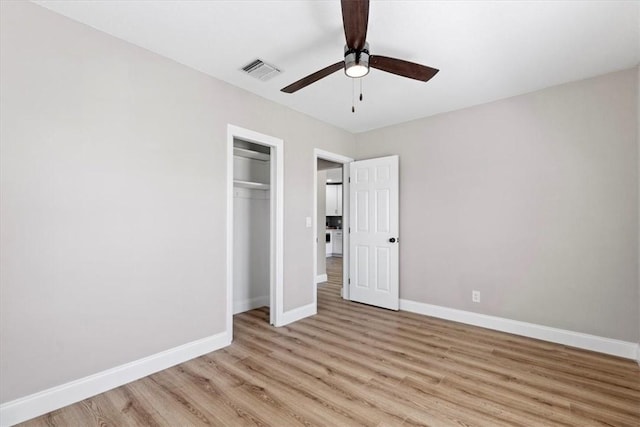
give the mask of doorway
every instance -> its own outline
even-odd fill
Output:
[[[349,295],[348,286],[349,239],[348,232],[349,215],[348,190],[348,165],[354,159],[322,150],[314,149],[314,186],[315,190],[313,227],[315,231],[314,248],[314,304],[317,308],[317,297],[318,289],[326,286],[337,287],[342,297],[348,299]]]
[[[227,333],[232,336],[233,326],[233,314],[259,307],[269,305],[270,323],[279,327],[282,316],[283,301],[283,140],[228,124],[227,137],[227,227],[226,231],[227,255],[227,295],[226,306],[227,312],[226,325]]]
[[[323,159],[318,159],[317,164],[318,169],[317,188],[317,199],[318,233],[319,241],[317,261],[317,276],[316,281],[318,287],[329,286],[342,288],[343,266],[342,258],[343,254],[343,181],[343,165]],[[324,246],[322,242],[322,236],[324,236]]]

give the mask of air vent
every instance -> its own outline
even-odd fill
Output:
[[[262,81],[267,81],[275,76],[280,73],[280,70],[275,67],[268,64],[259,59],[256,59],[242,68],[243,71],[256,78]]]

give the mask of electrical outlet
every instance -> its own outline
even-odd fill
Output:
[[[472,302],[476,303],[480,303],[480,291],[474,290],[472,292]]]

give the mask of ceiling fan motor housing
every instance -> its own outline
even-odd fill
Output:
[[[352,49],[345,45],[344,51],[345,73],[348,77],[357,78],[365,76],[369,71],[369,44],[365,42],[364,46],[361,50]]]

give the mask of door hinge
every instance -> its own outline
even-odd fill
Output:
[[[349,177],[348,180],[349,184],[351,181],[351,177]]]
[[[348,278],[348,284],[350,284],[350,278]]]
[[[351,231],[351,229],[349,226],[348,228],[348,232],[350,235]]]

